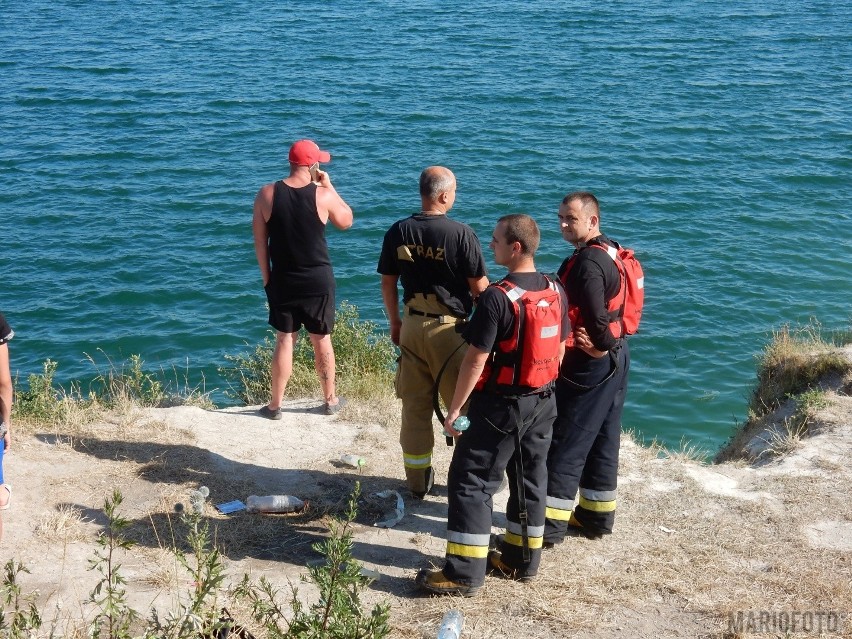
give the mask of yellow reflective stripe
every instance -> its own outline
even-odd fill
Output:
[[[504,541],[505,543],[519,547],[523,547],[523,539],[521,535],[515,534],[507,531],[504,537]],[[542,548],[543,542],[543,537],[533,537],[528,537],[529,544],[529,548],[534,549]]]
[[[608,501],[594,501],[588,500],[581,496],[580,495],[579,506],[589,511],[596,512],[611,512],[616,510],[616,500]]]
[[[413,468],[417,469],[424,468],[431,466],[432,458],[432,452],[421,455],[417,455],[403,454],[404,467],[408,468]]]
[[[447,555],[454,555],[463,557],[483,559],[487,557],[489,550],[488,546],[474,546],[450,542],[447,542],[446,551]]]
[[[569,521],[570,517],[572,516],[573,512],[572,510],[565,510],[551,507],[547,507],[545,514],[546,518],[558,521]]]

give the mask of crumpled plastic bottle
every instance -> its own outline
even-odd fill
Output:
[[[299,498],[289,495],[270,495],[262,496],[250,495],[246,501],[246,508],[247,512],[279,513],[295,512],[304,508],[304,502]]]

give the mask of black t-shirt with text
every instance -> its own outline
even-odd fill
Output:
[[[425,295],[434,294],[456,317],[465,317],[470,314],[473,304],[468,279],[486,276],[487,272],[480,243],[474,231],[467,225],[451,219],[444,215],[417,214],[395,222],[385,234],[377,269],[380,274],[399,276],[403,289],[403,302],[407,302],[419,293]]]

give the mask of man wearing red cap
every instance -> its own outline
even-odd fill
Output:
[[[326,224],[330,222],[340,230],[348,229],[354,220],[352,210],[336,191],[327,173],[319,169],[319,163],[331,161],[330,153],[321,150],[312,140],[299,140],[292,145],[289,152],[290,172],[287,178],[262,186],[254,201],[253,230],[256,255],[269,305],[269,324],[278,331],[271,366],[271,399],[259,412],[265,418],[277,420],[282,418],[280,407],[286,386],[292,372],[294,346],[300,328],[304,325],[312,343],[315,355],[315,367],[323,390],[326,414],[336,414],[346,402],[335,394],[335,358],[330,337],[335,320],[335,282],[325,235]]]

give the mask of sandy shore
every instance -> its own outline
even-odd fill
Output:
[[[327,532],[326,512],[339,510],[357,478],[364,485],[353,554],[366,566],[382,574],[365,593],[366,603],[390,602],[394,637],[432,637],[443,612],[454,606],[464,611],[467,621],[464,637],[721,637],[738,617],[745,625],[738,637],[767,636],[767,625],[748,627],[749,614],[762,611],[848,614],[852,608],[852,434],[852,397],[835,391],[820,416],[819,432],[781,459],[766,455],[757,463],[702,464],[683,455],[664,455],[623,438],[616,534],[601,541],[572,539],[546,554],[538,582],[520,585],[490,577],[479,599],[422,598],[412,585],[418,568],[442,563],[446,511],[445,475],[452,449],[436,442],[438,486],[425,501],[415,501],[405,492],[396,432],[365,421],[348,421],[349,409],[332,418],[318,413],[319,401],[289,401],[282,422],[261,420],[251,407],[209,411],[197,408],[137,409],[113,415],[75,435],[45,431],[17,436],[6,460],[7,481],[14,486],[12,508],[3,514],[5,530],[0,556],[20,560],[31,571],[19,579],[25,593],[35,591],[45,619],[90,616],[85,600],[99,577],[88,566],[104,523],[103,501],[117,487],[124,495],[121,512],[133,522],[131,535],[139,545],[120,559],[133,606],[145,616],[150,608],[168,609],[188,583],[169,550],[180,535],[173,504],[187,501],[189,490],[205,484],[211,493],[204,510],[223,552],[230,584],[248,573],[285,587],[305,574],[305,564],[319,556],[309,547]],[[310,501],[307,514],[267,517],[245,513],[219,514],[214,504],[270,493],[288,493]],[[395,501],[374,496],[382,490],[400,491],[406,515],[390,530],[372,525],[394,510]],[[369,461],[360,474],[336,461],[347,451],[364,455]],[[494,533],[502,531],[506,488],[495,499]],[[842,620],[836,633],[821,636],[852,636],[852,618]],[[310,599],[313,588],[300,585],[303,597]]]

